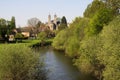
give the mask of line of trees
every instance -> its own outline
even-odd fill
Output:
[[[119,34],[120,36],[120,18],[118,10],[119,8],[120,0],[92,0],[94,1],[90,4],[88,6],[84,13],[84,17],[76,17],[74,21],[70,24],[70,28],[64,29],[60,31],[54,39],[52,45],[55,49],[65,51],[66,55],[67,55],[72,58],[73,58],[74,63],[78,68],[80,71],[86,74],[89,74],[95,77],[99,80],[119,80],[120,78],[120,65],[119,67],[120,61],[120,40]],[[115,3],[115,7],[114,5]]]

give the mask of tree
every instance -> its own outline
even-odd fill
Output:
[[[0,36],[1,34],[2,38],[5,38],[5,36],[7,33],[8,28],[7,27],[7,21],[5,19],[1,18],[0,21]]]
[[[67,36],[68,32],[65,30],[61,30],[54,39],[52,45],[55,49],[60,50],[65,50],[65,42],[66,42],[68,38],[68,34]]]
[[[40,32],[39,29],[42,24],[41,21],[38,21],[37,25],[36,23],[36,33],[38,34]]]
[[[10,25],[11,30],[16,28],[15,18],[14,15],[11,19],[11,23],[10,21],[11,24]]]
[[[89,23],[89,19],[87,18],[76,17],[76,19],[70,24],[70,28],[65,29],[60,31],[55,38],[53,42],[53,47],[59,50],[65,50],[66,54],[67,56],[68,54],[68,56],[73,58],[78,56],[78,51],[80,44],[79,46],[80,41],[84,38],[85,34],[85,29],[88,25]]]
[[[38,39],[40,39],[42,43],[44,42],[47,37],[47,34],[44,32],[40,32],[38,35]]]
[[[113,10],[114,16],[118,15],[119,14],[120,4],[120,0],[100,0],[103,1],[106,5],[106,7]]]
[[[58,26],[58,29],[61,30],[67,28],[67,21],[64,15],[61,20],[60,26]]]
[[[0,20],[0,33],[1,37],[5,40],[9,37],[8,36],[12,31],[12,30],[16,28],[15,23],[15,17],[12,17],[11,21],[6,20],[2,18]]]
[[[102,30],[104,25],[108,25],[108,24],[113,18],[113,16],[111,15],[113,15],[111,10],[107,8],[103,8],[105,9],[101,9],[96,13],[95,17],[94,15],[93,17],[90,21],[90,26],[87,28],[89,28],[88,35],[92,35],[97,34],[100,32],[102,31],[100,30]]]
[[[64,15],[61,20],[61,23],[66,25],[67,28],[67,21]]]
[[[102,80],[119,80],[120,78],[120,16],[117,17],[111,22],[110,23],[108,26],[105,26],[100,36],[102,41],[102,46],[100,54],[99,52],[98,55],[99,57],[98,58],[101,62],[102,63],[105,65],[105,68],[103,72],[104,79]]]
[[[105,7],[105,5],[102,1],[98,0],[93,0],[93,2],[87,6],[87,7],[84,13],[84,17],[92,18],[96,13],[96,12]]]
[[[31,32],[31,34],[38,34],[39,32],[39,30],[38,30],[41,24],[41,21],[37,18],[32,18],[28,20],[28,26],[32,27]]]
[[[101,76],[103,67],[100,63],[101,62],[97,59],[97,55],[99,51],[99,47],[101,47],[100,40],[99,36],[93,36],[91,37],[87,38],[89,37],[87,37],[83,39],[80,43],[80,47],[78,51],[79,51],[79,56],[75,61],[75,65],[79,68],[81,72],[92,75],[93,76],[98,78],[98,80],[101,80],[102,76],[102,74]]]
[[[41,23],[41,21],[37,18],[32,18],[28,20],[28,25],[32,27],[39,27]]]
[[[19,40],[22,42],[22,40],[24,37],[21,33],[17,33],[15,36],[16,41]]]
[[[81,40],[85,37],[85,28],[88,27],[89,21],[89,19],[87,18],[76,17],[74,21],[70,24],[70,27],[67,33],[68,34],[70,35],[67,35],[67,39],[68,38],[66,42],[65,43],[65,50],[66,54],[70,57],[74,57],[72,58],[77,57],[78,57],[78,52],[80,45],[79,44]]]

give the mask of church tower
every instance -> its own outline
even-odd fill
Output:
[[[57,15],[55,13],[54,18],[54,23],[57,24]]]
[[[51,23],[51,15],[49,13],[48,18],[48,23]]]

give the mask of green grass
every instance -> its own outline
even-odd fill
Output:
[[[42,40],[35,39],[33,40],[22,40],[22,42],[10,43],[0,43],[0,46],[3,46],[8,44],[12,45],[19,44],[25,45],[29,47],[42,42],[40,41]],[[45,43],[52,43],[53,42],[53,38],[49,38],[51,39],[47,39],[46,38]]]
[[[42,42],[39,40],[23,40],[22,43],[19,44],[24,44],[28,46],[32,46],[32,45]]]

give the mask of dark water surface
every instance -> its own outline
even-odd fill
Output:
[[[71,59],[66,56],[65,56],[64,52],[54,51],[53,49],[49,48],[40,48],[38,49],[40,53],[42,58],[40,59],[44,60],[45,65],[45,69],[48,70],[47,74],[46,74],[48,78],[48,80],[92,80],[88,77],[83,77],[83,76],[78,70],[74,65],[73,67],[73,64],[72,59]]]

